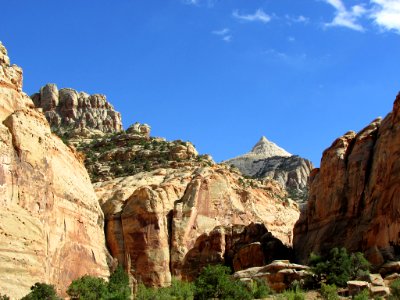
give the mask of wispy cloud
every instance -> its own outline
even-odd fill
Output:
[[[222,40],[229,43],[230,41],[231,43],[232,37],[231,35],[227,35],[223,37]]]
[[[360,31],[364,31],[364,27],[359,23],[359,19],[363,16],[368,12],[362,5],[355,5],[350,8],[352,9],[347,9],[342,1],[343,0],[323,0],[327,3],[334,7],[336,11],[334,19],[329,23],[324,24],[329,27],[332,26],[339,26],[348,28],[353,30]]]
[[[224,42],[231,42],[232,38],[232,35],[230,33],[230,29],[228,28],[222,28],[224,29],[216,30],[212,31],[211,33],[218,36],[222,36],[221,37]]]
[[[199,7],[204,7],[213,8],[215,6],[216,2],[216,0],[181,0],[182,3],[187,5],[191,5]]]
[[[212,34],[219,35],[225,35],[229,33],[230,31],[230,29],[228,28],[222,28],[224,29],[216,30],[212,31]]]
[[[305,23],[305,24],[310,22],[310,20],[309,18],[302,15],[296,16],[285,15],[285,17],[289,22],[294,23]]]
[[[182,3],[190,5],[197,5],[199,4],[199,0],[181,0],[182,2]]]
[[[372,12],[370,16],[378,26],[385,30],[393,30],[400,34],[400,0],[370,0],[374,5]]]
[[[254,14],[240,14],[238,10],[234,10],[232,14],[233,17],[239,20],[241,20],[251,22],[258,22],[267,23],[271,21],[271,16],[270,16],[263,11],[262,9],[258,9]]]

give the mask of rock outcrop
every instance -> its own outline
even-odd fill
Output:
[[[309,274],[310,274],[309,267],[292,263],[287,260],[276,260],[271,263],[265,266],[249,268],[244,270],[238,271],[233,274],[233,277],[242,281],[242,282],[249,283],[255,280],[262,280],[266,282],[270,288],[277,292],[281,292],[291,287],[291,284],[295,281],[299,282],[304,281]]]
[[[51,133],[50,128],[43,114],[35,109],[31,99],[22,92],[22,69],[9,65],[9,59],[4,48],[0,43],[0,209],[0,292],[18,299],[28,293],[34,282],[43,282],[54,284],[62,294],[71,281],[87,273],[99,276],[107,276],[109,272],[107,263],[108,253],[105,247],[103,228],[104,217],[85,168],[79,160],[76,152],[67,146],[56,136]]]
[[[298,261],[305,262],[310,252],[323,253],[334,247],[342,246],[351,251],[362,251],[373,264],[377,266],[388,260],[398,259],[400,252],[400,156],[400,93],[394,102],[393,111],[386,116],[383,120],[377,119],[357,134],[351,131],[339,138],[324,152],[321,162],[321,168],[313,171],[310,177],[310,190],[308,203],[295,227],[294,246]]]
[[[185,142],[180,140],[170,141],[160,138],[148,137],[149,125],[136,124],[124,131],[110,135],[106,135],[101,138],[70,140],[77,148],[81,152],[85,154],[85,165],[90,175],[92,182],[106,181],[119,177],[123,177],[133,175],[145,171],[149,171],[160,168],[178,168],[190,166],[207,166],[215,164],[209,155],[198,155],[198,152],[190,142]]]
[[[259,265],[260,261],[270,261],[273,249],[286,249],[292,242],[292,228],[299,215],[298,205],[292,201],[282,201],[286,194],[282,187],[274,181],[261,182],[256,180],[245,179],[238,173],[231,172],[226,166],[189,166],[156,170],[96,183],[94,185],[106,218],[106,235],[109,248],[113,256],[123,263],[130,262],[132,275],[139,281],[151,286],[164,286],[169,284],[172,276],[190,279],[194,278],[205,264],[222,262],[241,267]],[[272,250],[263,257],[245,260],[242,256],[253,251],[259,254],[264,253],[266,248]],[[246,227],[253,222],[263,224]],[[256,242],[263,246],[257,249]]]
[[[292,155],[272,142],[268,140],[263,136],[253,148],[250,152],[232,159],[224,161],[225,164],[237,167],[244,175],[256,178],[270,178],[277,181],[288,190],[289,193],[292,198],[299,201],[304,200],[307,194],[307,189],[308,177],[313,167],[312,163],[310,161],[296,155]]]
[[[115,133],[122,131],[122,125],[120,113],[115,111],[113,107],[107,100],[105,96],[100,94],[96,94],[90,95],[84,92],[79,92],[70,88],[63,88],[59,90],[55,84],[47,84],[41,88],[39,93],[33,94],[31,97],[36,107],[42,108],[45,115],[53,131],[62,136],[67,133],[67,137],[101,135],[105,133]]]

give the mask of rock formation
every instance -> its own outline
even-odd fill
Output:
[[[287,260],[276,260],[271,263],[267,265],[258,267],[254,267],[239,271],[234,273],[233,277],[240,280],[245,283],[250,283],[254,280],[264,280],[268,285],[272,289],[277,292],[281,292],[285,290],[285,289],[289,289],[294,281],[300,282],[305,280],[308,275],[310,274],[309,267],[292,263]]]
[[[322,253],[334,247],[343,246],[352,251],[363,251],[368,259],[376,266],[387,260],[398,259],[400,254],[400,192],[400,93],[394,102],[393,111],[386,116],[383,120],[377,119],[357,134],[351,131],[336,140],[323,154],[320,168],[313,171],[310,177],[310,193],[306,210],[302,212],[300,218],[295,227],[294,245],[298,261],[305,262],[310,252]]]
[[[59,90],[55,84],[47,84],[40,89],[40,92],[33,95],[31,97],[36,107],[42,108],[45,115],[53,131],[62,136],[67,132],[69,137],[80,136],[101,135],[105,133],[115,133],[122,131],[122,126],[120,113],[115,111],[113,107],[107,100],[105,96],[100,94],[96,94],[90,95],[84,92],[79,92],[70,88],[64,88]]]
[[[256,178],[270,178],[277,181],[289,191],[291,197],[296,200],[303,200],[307,193],[307,187],[308,177],[313,167],[311,162],[296,155],[292,155],[272,142],[268,140],[263,136],[253,148],[250,152],[232,159],[223,162],[226,164],[236,166],[244,175]]]
[[[22,92],[22,70],[16,66],[10,66],[6,50],[0,42],[0,191],[0,292],[15,298],[20,298],[29,292],[31,286],[36,282],[47,282],[55,285],[59,292],[63,292],[72,280],[87,273],[106,277],[109,273],[107,262],[108,255],[103,232],[103,215],[87,173],[76,152],[64,144],[57,136],[53,135],[43,114],[33,108],[32,100]]]
[[[249,252],[263,253],[263,249],[258,249],[250,244],[259,242],[268,249],[285,249],[291,245],[292,228],[299,215],[298,205],[291,201],[281,201],[287,193],[274,181],[260,182],[256,180],[247,179],[223,166],[203,166],[189,165],[184,167],[160,169],[96,183],[94,185],[106,218],[106,231],[107,243],[113,256],[123,263],[131,265],[131,272],[138,281],[150,286],[164,286],[169,284],[172,276],[194,278],[206,263],[224,263],[235,264],[239,269],[243,265],[249,266],[260,265],[258,259],[246,260],[239,256]],[[245,228],[254,221],[263,224],[255,234]],[[272,259],[266,254],[262,261]],[[245,247],[254,247],[246,250]]]

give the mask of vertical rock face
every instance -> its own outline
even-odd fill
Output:
[[[15,66],[10,66],[4,47],[0,43],[0,115],[1,119],[0,130],[0,282],[0,291],[14,298],[19,298],[28,293],[31,285],[37,282],[53,283],[62,294],[72,280],[87,273],[100,276],[108,276],[107,255],[103,231],[103,215],[87,173],[83,165],[78,159],[76,153],[65,145],[59,138],[52,134],[44,115],[33,109],[33,103],[22,91],[22,70]]]
[[[323,253],[329,249],[338,246],[343,246],[352,251],[363,251],[373,264],[378,265],[389,259],[399,259],[400,240],[399,236],[400,224],[400,121],[399,113],[400,105],[400,93],[394,102],[393,111],[382,120],[378,118],[358,133],[350,132],[339,138],[324,152],[320,169],[314,170],[310,177],[310,194],[306,210],[302,212],[300,218],[295,227],[294,245],[297,257],[301,261],[305,261],[311,251]]]
[[[47,84],[40,89],[40,92],[33,95],[31,97],[36,107],[42,108],[45,115],[53,131],[62,134],[67,133],[70,135],[84,135],[110,133],[115,133],[122,130],[122,125],[120,113],[115,111],[112,105],[109,103],[104,95],[98,94],[88,95],[87,93],[81,92],[68,88],[64,88],[59,90],[55,84]]]
[[[254,242],[266,234],[270,234],[268,242],[280,239],[280,244],[284,249],[292,244],[292,227],[299,216],[298,205],[292,201],[282,201],[286,192],[275,182],[262,183],[256,180],[243,179],[240,174],[231,172],[227,168],[215,165],[208,167],[187,166],[176,169],[160,169],[149,172],[144,172],[131,176],[95,183],[95,189],[99,197],[106,219],[106,237],[112,255],[127,265],[127,259],[131,264],[131,273],[138,281],[150,286],[162,286],[170,284],[171,276],[193,279],[205,264],[226,262],[232,265],[236,254],[243,247]],[[243,253],[235,259],[237,267],[259,265],[259,260],[244,260]],[[264,228],[256,234],[251,234],[243,228],[253,222],[261,223]],[[268,254],[260,260],[269,260]],[[269,244],[271,249],[276,249]]]
[[[296,155],[292,155],[264,137],[262,137],[253,148],[250,152],[232,159],[223,162],[226,164],[232,165],[238,168],[244,175],[256,178],[270,178],[277,181],[290,192],[293,199],[298,200],[302,200],[307,192],[308,177],[313,167],[311,162]]]

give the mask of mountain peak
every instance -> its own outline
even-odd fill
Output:
[[[291,156],[291,154],[285,150],[274,143],[270,141],[264,136],[262,136],[252,149],[250,153],[258,155],[261,155],[265,157],[280,156],[286,157]]]

